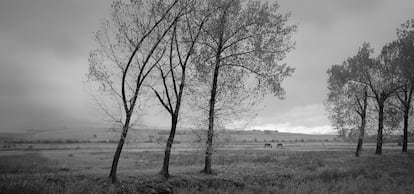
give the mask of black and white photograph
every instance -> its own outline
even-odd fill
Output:
[[[414,0],[137,0],[0,0],[0,193],[9,194],[101,193],[228,194],[259,194],[263,193],[300,194],[364,193],[371,194],[414,194]]]

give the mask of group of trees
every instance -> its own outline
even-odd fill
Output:
[[[291,75],[294,69],[280,62],[293,47],[290,36],[297,28],[292,25],[286,25],[290,14],[279,14],[277,3],[271,4],[258,1],[224,0],[200,1],[202,0],[115,0],[112,4],[112,13],[110,18],[103,21],[100,30],[95,34],[99,47],[90,53],[89,80],[96,86],[104,99],[113,102],[108,105],[99,104],[105,112],[123,130],[113,160],[110,177],[115,183],[119,158],[129,129],[146,109],[140,107],[155,98],[171,117],[171,129],[166,143],[163,163],[160,174],[166,177],[170,176],[168,171],[171,148],[185,99],[191,99],[189,111],[201,110],[206,125],[198,127],[207,129],[204,173],[211,173],[211,163],[214,129],[217,125],[216,119],[221,115],[225,116],[237,114],[243,108],[237,108],[239,104],[252,104],[265,95],[270,93],[283,99],[284,91],[280,84],[284,78]]]
[[[356,156],[359,156],[367,126],[374,127],[373,125],[377,124],[377,139],[376,154],[382,154],[382,146],[384,129],[395,132],[402,124],[403,139],[402,146],[402,152],[407,152],[407,146],[409,118],[413,113],[413,106],[412,102],[414,90],[414,18],[401,25],[401,28],[397,29],[397,39],[385,45],[377,57],[373,57],[373,50],[368,43],[364,43],[355,56],[350,57],[340,65],[333,65],[328,71],[329,78],[328,83],[329,94],[326,103],[332,124],[338,129],[340,135],[353,134],[359,134]],[[356,133],[353,129],[359,129]]]

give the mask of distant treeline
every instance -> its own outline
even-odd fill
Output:
[[[118,143],[118,141],[111,139],[96,140],[80,139],[52,139],[48,140],[44,139],[30,140],[26,140],[20,139],[22,140],[14,140],[8,141],[9,143],[16,144],[54,144],[64,143],[68,144],[73,143]]]
[[[22,139],[18,140],[14,140],[4,141],[5,144],[65,144],[88,143],[119,143],[114,139],[82,139],[51,139],[47,140],[45,139],[31,140],[27,140]],[[272,142],[276,143],[280,142],[283,143],[287,142],[291,143],[308,142],[355,142],[358,140],[355,138],[346,138],[338,137],[331,139],[303,139],[305,138],[297,139],[275,139],[267,140],[255,138],[251,139],[243,139],[237,140],[233,139],[232,142]],[[402,143],[402,136],[388,136],[384,138],[384,143]],[[165,141],[165,139],[161,140],[155,141],[148,140],[142,141],[131,140],[127,140],[128,143],[155,143],[159,141]],[[365,142],[372,143],[376,143],[376,136],[368,136],[365,138]],[[410,137],[408,141],[410,142],[414,142],[414,137]],[[183,141],[186,142],[195,142],[195,140]],[[178,141],[173,143],[179,144],[183,142]]]
[[[30,140],[19,139],[21,140],[12,140],[4,141],[5,144],[68,144],[87,143],[118,143],[118,141],[114,139],[99,139],[101,140],[93,139],[52,139],[48,140],[44,139]],[[153,143],[153,141],[145,140],[146,141],[130,140],[126,140],[127,143]],[[179,141],[175,141],[176,144],[180,143]]]
[[[403,140],[403,137],[401,136],[384,136],[383,139],[383,143],[396,143],[401,144]],[[368,136],[364,137],[364,142],[371,143],[376,143],[377,141],[377,137],[374,135],[370,136]],[[335,139],[341,139],[341,141],[350,142],[356,142],[359,140],[355,137],[347,137],[345,138],[339,137]],[[414,142],[414,136],[410,136],[409,138],[408,136],[408,142]]]

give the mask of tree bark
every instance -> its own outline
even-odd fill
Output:
[[[405,102],[407,102],[403,105],[405,105],[404,118],[403,135],[403,140],[402,153],[407,152],[408,146],[408,124],[410,112],[411,105],[413,93],[414,91],[414,83],[411,83],[409,90],[408,95],[406,95]]]
[[[215,63],[213,77],[213,83],[211,90],[211,94],[209,104],[209,122],[206,142],[207,146],[205,156],[205,166],[203,171],[208,174],[212,174],[211,164],[212,146],[213,142],[214,128],[215,106],[216,101],[217,85],[218,78],[221,61],[221,55],[223,47],[223,41],[226,18],[227,10],[224,10],[221,20],[220,27],[220,34],[218,39],[218,46],[215,55]]]
[[[404,120],[403,133],[403,137],[402,152],[407,152],[408,138],[408,125],[409,115],[409,111],[410,107],[405,107],[404,116]]]
[[[355,154],[356,157],[359,157],[360,156],[360,152],[362,147],[363,142],[363,138],[359,137],[357,147]]]
[[[214,129],[214,124],[215,106],[216,100],[217,82],[219,73],[220,55],[216,56],[216,63],[213,76],[213,85],[211,91],[211,95],[209,103],[209,123],[207,135],[207,143],[206,141],[207,146],[205,156],[205,163],[204,172],[208,174],[212,174],[211,163],[212,148]]]
[[[159,174],[160,174],[164,177],[167,178],[170,176],[169,173],[169,165],[171,150],[174,138],[175,135],[178,118],[177,119],[178,115],[173,115],[171,123],[171,128],[168,140],[166,144],[164,156],[162,168]]]
[[[364,135],[365,134],[366,118],[366,112],[368,104],[368,93],[366,88],[365,87],[363,99],[363,103],[362,105],[358,99],[358,103],[360,108],[359,116],[361,117],[361,124],[359,133],[359,137],[357,146],[356,153],[355,152],[356,157],[359,157],[362,147]]]
[[[359,157],[363,142],[364,135],[365,131],[365,127],[366,123],[365,114],[364,116],[360,116],[363,117],[360,119],[362,119],[360,128],[360,132],[357,146],[356,153],[355,152],[356,157]]]
[[[126,118],[125,124],[124,124],[122,133],[113,159],[112,165],[109,177],[113,183],[117,182],[117,168],[119,160],[124,143],[126,138],[129,127],[129,123],[131,118],[131,116],[129,113]]]
[[[383,134],[383,129],[384,111],[384,101],[382,97],[379,101],[378,106],[379,104],[379,108],[378,117],[379,115],[378,123],[377,140],[376,150],[375,154],[381,155],[382,153]]]

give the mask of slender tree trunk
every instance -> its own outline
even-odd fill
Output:
[[[359,157],[363,142],[364,135],[365,131],[365,127],[366,123],[365,114],[364,116],[360,116],[362,117],[361,120],[362,118],[360,129],[358,142],[357,146],[356,153],[355,152],[356,157]]]
[[[122,133],[113,159],[112,165],[109,177],[114,184],[117,180],[117,168],[119,160],[124,143],[126,138],[129,127],[129,123],[131,118],[131,116],[129,113],[126,118],[125,124],[124,124]]]
[[[404,118],[403,135],[403,140],[402,153],[407,152],[408,144],[408,122],[410,113],[411,103],[413,95],[414,89],[414,83],[411,83],[408,94],[405,99],[406,104],[404,104],[405,108],[404,114]]]
[[[178,115],[173,115],[172,118],[171,124],[171,128],[168,140],[166,144],[164,156],[163,164],[160,174],[166,178],[170,177],[169,176],[169,165],[171,150],[175,134],[176,130],[177,123],[178,119],[177,120]]]
[[[378,103],[379,107],[378,117],[379,115],[378,123],[377,140],[376,150],[375,154],[381,155],[382,153],[383,134],[383,129],[384,111],[384,100],[382,99],[380,99],[379,104]]]
[[[227,10],[231,4],[231,2],[229,2],[226,7],[223,13],[222,13],[220,25],[220,34],[218,40],[218,45],[215,56],[215,63],[213,77],[213,81],[211,90],[211,94],[209,104],[209,122],[206,142],[207,146],[205,156],[205,166],[203,171],[208,174],[212,174],[211,163],[212,148],[213,142],[214,130],[214,126],[215,108],[217,88],[217,84],[221,62],[221,54],[223,51],[223,40],[227,14]]]
[[[408,136],[408,125],[409,115],[409,111],[410,107],[405,107],[404,115],[404,119],[403,134],[403,139],[402,152],[407,152]]]
[[[214,123],[215,107],[216,99],[217,83],[219,72],[220,57],[218,55],[216,58],[216,65],[214,70],[213,79],[213,85],[211,91],[211,95],[209,103],[209,122],[207,136],[207,143],[206,141],[207,146],[205,156],[205,163],[204,172],[208,174],[212,174],[211,163],[212,147],[213,141],[214,127]]]
[[[358,99],[358,103],[360,106],[360,110],[359,114],[361,118],[361,124],[360,128],[359,135],[358,143],[355,155],[357,156],[355,157],[359,157],[362,147],[365,132],[366,120],[366,112],[368,104],[368,93],[366,87],[364,91],[363,103],[361,106],[361,104],[359,100]]]
[[[219,70],[221,61],[221,56],[223,39],[224,27],[225,24],[226,10],[223,14],[221,24],[221,34],[219,38],[217,51],[215,59],[215,63],[213,77],[213,81],[211,90],[211,94],[209,104],[209,122],[208,127],[207,138],[206,142],[207,146],[205,156],[205,163],[204,172],[208,174],[212,174],[211,164],[212,148],[213,142],[214,128],[215,106],[216,101],[217,85],[218,78],[219,74]]]

